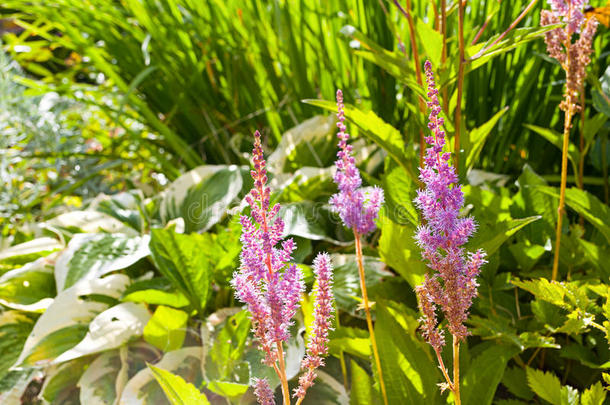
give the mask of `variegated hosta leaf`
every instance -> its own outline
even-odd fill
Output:
[[[160,210],[162,219],[165,223],[171,219],[180,217],[184,218],[187,233],[201,230],[206,231],[224,217],[228,208],[240,195],[244,181],[243,176],[248,176],[249,171],[234,165],[228,166],[204,166],[194,169],[180,177],[169,186],[163,197]]]
[[[74,347],[58,356],[52,363],[58,363],[74,359],[82,356],[100,352],[120,346],[128,341],[133,337],[141,336],[144,328],[150,318],[150,314],[145,306],[130,302],[126,302],[112,307],[103,312],[93,319],[89,325],[89,329],[83,340]]]
[[[15,371],[9,371],[9,369],[17,359],[26,340],[31,332],[34,325],[34,319],[32,315],[13,310],[8,310],[0,313],[0,353],[3,353],[0,357],[0,393],[4,392],[10,389],[15,382],[20,378],[22,373]]]
[[[329,116],[317,115],[301,123],[283,134],[280,143],[272,154],[267,158],[268,170],[274,173],[279,173],[287,171],[293,171],[294,167],[290,167],[291,163],[300,166],[313,166],[324,167],[329,166],[332,162],[336,153],[336,147],[333,135],[335,128],[334,124],[336,120],[334,116],[330,115]]]
[[[73,228],[85,233],[105,232],[112,233],[122,233],[134,236],[138,234],[134,229],[124,224],[118,220],[104,213],[96,211],[84,210],[86,211],[72,211],[60,215],[47,221],[44,225],[53,228],[64,230],[72,232]]]
[[[40,258],[33,262],[27,264],[20,268],[9,271],[0,276],[0,304],[10,308],[30,312],[42,312],[52,303],[56,293],[52,262],[53,258],[56,254],[54,253],[49,256]]]
[[[172,405],[208,405],[210,404],[206,396],[202,393],[192,384],[185,381],[181,377],[171,373],[171,372],[149,365],[150,369]]]
[[[42,237],[20,244],[9,247],[0,251],[0,274],[5,271],[20,267],[37,259],[48,255],[63,248],[63,246],[60,242],[53,238],[47,237]]]
[[[124,389],[119,402],[120,405],[160,405],[169,403],[163,391],[155,379],[150,369],[147,368],[140,371],[130,379]],[[187,382],[191,383],[195,386],[199,386],[202,381],[202,366],[201,361],[202,351],[202,347],[188,347],[166,353],[159,363],[154,364],[155,367],[168,371],[183,378]]]
[[[90,405],[105,405],[117,403],[128,381],[129,377],[134,375],[139,371],[146,367],[146,363],[154,361],[157,357],[158,353],[155,349],[143,342],[139,342],[132,345],[122,347],[118,350],[113,350],[103,353],[94,360],[80,378],[77,385],[80,387],[80,403]]]
[[[150,254],[149,243],[150,235],[138,236],[129,236],[122,234],[91,233],[93,234],[78,234],[73,237],[67,247],[58,258],[55,265],[55,276],[57,287],[60,291],[73,285],[81,279],[93,279],[98,278],[108,273],[128,267]]]
[[[53,366],[45,370],[45,379],[44,384],[41,390],[41,397],[49,403],[67,405],[79,405],[79,392],[77,383],[85,371],[89,369],[91,364],[91,358],[84,357],[77,360]]]
[[[87,332],[89,323],[95,316],[108,308],[109,304],[103,301],[118,299],[131,280],[126,276],[121,274],[114,274],[101,279],[89,280],[84,280],[59,293],[53,302],[37,321],[32,332],[27,340],[15,366],[23,366],[48,363],[67,350],[75,346],[83,339]],[[95,296],[97,300],[91,299],[86,296]],[[107,297],[103,300],[99,300],[103,296]]]

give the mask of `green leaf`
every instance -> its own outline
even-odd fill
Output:
[[[80,378],[91,363],[91,359],[87,358],[83,358],[73,361],[61,364],[47,373],[44,385],[41,391],[41,396],[50,403],[75,404],[79,403],[78,399],[79,395],[77,384]]]
[[[610,208],[593,195],[585,191],[572,187],[566,189],[565,194],[566,204],[580,215],[581,215],[603,234],[610,244]],[[556,188],[548,187],[537,187],[544,193],[559,198],[559,193]]]
[[[244,182],[240,168],[235,166],[204,166],[192,170],[183,175],[172,183],[168,188],[161,203],[161,214],[164,221],[180,217],[185,220],[185,232],[206,231],[221,220],[225,216],[226,211],[238,196],[241,191]]]
[[[130,372],[130,378],[124,386],[123,392],[121,396],[121,402],[126,404],[145,405],[161,405],[170,404],[164,391],[156,381],[151,369],[145,366],[134,375]],[[162,359],[157,363],[154,366],[180,376],[186,381],[190,382],[198,388],[202,382],[202,351],[206,350],[206,346],[193,346],[172,351],[164,354]]]
[[[418,214],[412,202],[416,195],[416,184],[406,174],[404,168],[395,163],[392,159],[386,158],[385,163],[385,174],[382,178],[385,199],[384,210],[390,220],[397,224],[403,224],[407,222],[413,226],[417,226],[419,221]]]
[[[53,268],[46,258],[41,258],[18,269],[11,270],[0,276],[0,304],[10,308],[30,312],[43,312],[51,303],[56,294],[55,287],[55,280],[53,276]]]
[[[407,147],[402,136],[399,131],[384,121],[371,111],[363,111],[351,105],[344,105],[345,116],[362,130],[364,135],[381,147],[400,165],[404,168],[409,176],[416,182],[418,181],[417,170],[417,158],[412,150]],[[302,100],[306,103],[336,112],[337,108],[334,102],[323,100],[313,100]]]
[[[151,234],[151,240],[150,245],[153,261],[161,273],[178,289],[186,296],[194,307],[202,314],[209,296],[211,279],[211,268],[210,259],[206,245],[206,238],[198,234],[183,235],[177,233],[170,229],[152,229]]]
[[[472,239],[468,242],[467,246],[472,250],[479,249],[483,249],[489,257],[494,253],[512,236],[527,225],[540,219],[540,216],[531,216],[531,217],[515,219],[492,224],[488,223],[479,223],[479,230]]]
[[[403,306],[395,306],[389,302],[379,300],[377,304],[377,318],[375,329],[385,384],[390,404],[434,404],[441,403],[439,392],[437,385],[442,379],[433,359],[424,343],[415,337],[415,331],[418,326],[415,313]]]
[[[408,223],[404,225],[397,224],[388,218],[385,218],[381,225],[381,236],[379,242],[379,253],[381,260],[398,272],[413,288],[421,283],[427,271],[427,267],[421,258],[421,250],[417,245],[414,239],[416,228]]]
[[[373,389],[373,380],[362,367],[359,366],[357,362],[352,359],[350,363],[351,367],[351,382],[350,401],[350,405],[369,405],[375,403],[377,395]]]
[[[503,376],[502,380],[502,384],[514,395],[522,399],[529,401],[534,397],[534,394],[529,387],[527,383],[526,371],[520,367],[514,366],[506,369]]]
[[[16,268],[34,261],[39,258],[47,256],[52,253],[63,248],[63,246],[55,239],[48,237],[42,237],[23,243],[9,247],[0,251],[0,274],[4,271]]]
[[[592,385],[587,389],[583,393],[581,399],[581,405],[603,405],[607,395],[602,383],[599,381]]]
[[[480,126],[468,132],[468,136],[461,146],[463,150],[467,151],[465,168],[468,169],[473,168],[479,159],[480,154],[487,139],[491,135],[492,131],[502,116],[508,111],[508,107],[505,107],[498,112],[486,122]]]
[[[541,277],[541,279],[521,281],[518,279],[513,279],[511,283],[531,293],[540,299],[565,309],[569,309],[572,307],[565,302],[566,289],[557,281],[550,281]]]
[[[541,370],[532,369],[528,367],[526,371],[527,375],[528,384],[535,394],[546,401],[550,402],[553,405],[577,405],[579,402],[579,398],[578,391],[569,386],[562,386],[558,378],[551,372],[545,372]]]
[[[78,234],[73,237],[67,247],[57,259],[55,267],[55,277],[57,281],[58,290],[63,290],[72,286],[81,279],[91,279],[98,278],[108,273],[128,267],[150,254],[149,245],[150,236],[132,237],[120,234],[100,234]]]
[[[465,404],[476,404],[487,405],[491,404],[498,386],[504,374],[504,371],[508,362],[515,354],[519,353],[520,350],[512,346],[495,345],[495,344],[485,350],[472,361],[470,363],[463,378],[461,385],[462,399]]]
[[[278,216],[285,222],[284,236],[292,235],[301,237],[312,240],[325,240],[331,242],[337,243],[337,241],[331,237],[336,226],[333,222],[331,213],[328,209],[321,207],[317,204],[310,201],[301,201],[303,202],[283,204],[281,207]]]
[[[18,360],[15,362],[15,366],[26,365],[33,365],[37,362],[48,363],[67,350],[79,343],[87,333],[89,322],[109,307],[108,301],[117,300],[129,282],[129,277],[119,274],[112,274],[101,279],[89,280],[84,280],[67,289],[60,292],[49,307],[37,320],[33,330],[26,341]],[[104,297],[107,299],[87,299],[93,296]]]
[[[186,328],[189,316],[186,312],[159,305],[153,315],[146,325],[143,331],[143,339],[161,350],[166,352],[178,349],[182,346],[186,335]]]
[[[249,387],[247,384],[243,384],[231,382],[221,381],[211,381],[206,384],[206,388],[214,393],[230,399],[234,400],[238,399],[245,394]]]
[[[357,328],[341,327],[330,332],[330,340],[328,344],[329,352],[330,353],[338,356],[341,351],[360,358],[363,359],[369,359],[372,354],[369,334],[367,331]]]
[[[162,388],[166,395],[172,405],[209,405],[209,402],[205,395],[200,392],[196,387],[191,384],[186,382],[179,376],[175,375],[168,371],[149,365],[148,367],[152,370],[154,377]]]
[[[416,20],[416,32],[420,42],[424,49],[425,53],[432,63],[437,68],[441,66],[441,59],[443,44],[443,38],[440,32],[436,30],[430,25],[429,25],[418,18]]]
[[[237,364],[241,362],[243,358],[245,345],[251,326],[250,320],[246,311],[240,311],[240,312],[228,318],[218,334],[212,347],[209,353],[212,360],[216,366],[217,380],[226,380],[236,368]]]

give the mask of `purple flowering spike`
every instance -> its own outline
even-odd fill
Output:
[[[477,277],[481,267],[485,262],[485,253],[480,250],[468,256],[462,247],[477,228],[472,217],[460,217],[460,211],[463,207],[464,199],[454,168],[449,164],[451,154],[443,151],[445,143],[444,121],[440,116],[441,108],[430,62],[426,61],[425,65],[428,87],[429,107],[431,111],[429,117],[429,128],[432,134],[425,138],[430,147],[426,150],[424,165],[420,170],[420,179],[426,187],[419,191],[415,203],[422,213],[425,222],[417,229],[416,240],[423,251],[422,255],[430,268],[436,272],[416,288],[420,309],[422,313],[422,328],[425,339],[437,350],[444,345],[443,333],[437,325],[436,312],[437,306],[441,308],[448,322],[448,328],[451,334],[462,341],[469,333],[464,325],[473,299],[477,293]]]
[[[314,261],[314,272],[317,278],[317,284],[314,290],[315,299],[314,306],[314,319],[311,337],[307,345],[307,353],[302,362],[301,367],[305,372],[299,379],[299,386],[294,391],[294,396],[300,398],[304,397],[308,388],[312,386],[316,376],[315,370],[319,367],[324,365],[324,361],[323,357],[328,354],[328,333],[331,328],[333,305],[332,282],[333,282],[331,261],[327,253],[319,253]]]
[[[266,378],[261,379],[255,379],[255,388],[254,393],[256,397],[259,404],[262,405],[275,405],[274,396],[272,391]]]
[[[337,125],[338,129],[339,146],[338,159],[335,163],[336,169],[334,181],[338,186],[339,192],[331,197],[330,201],[333,211],[338,213],[344,225],[361,235],[365,235],[376,229],[375,220],[384,201],[383,189],[376,187],[366,190],[361,188],[362,180],[358,169],[355,164],[355,160],[352,154],[352,146],[347,143],[349,135],[346,131],[343,98],[342,90],[338,90],[336,95],[338,111],[337,115],[338,121]]]
[[[266,353],[265,363],[271,366],[277,361],[276,344],[290,339],[289,328],[299,305],[300,296],[304,289],[302,274],[298,267],[289,264],[295,245],[292,239],[281,241],[281,236],[284,230],[284,223],[278,216],[280,205],[270,206],[270,191],[267,185],[266,163],[263,154],[260,132],[256,131],[253,153],[253,162],[254,168],[251,173],[255,185],[246,199],[251,208],[251,217],[241,216],[242,232],[241,238],[242,248],[240,259],[241,263],[239,271],[234,273],[232,284],[236,291],[236,297],[246,304],[251,315],[254,333],[262,349]]]

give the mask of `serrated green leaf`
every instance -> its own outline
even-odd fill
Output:
[[[158,306],[153,315],[144,328],[143,335],[144,340],[158,348],[166,352],[178,349],[182,346],[186,335],[186,328],[189,316],[186,312],[160,305]]]
[[[199,313],[203,313],[209,295],[211,279],[211,264],[205,237],[198,234],[183,235],[167,229],[152,229],[150,247],[153,260],[160,272],[178,289],[186,296]]]
[[[148,365],[157,381],[162,388],[166,395],[172,405],[210,405],[207,397],[203,394],[193,385],[184,381],[180,376],[175,375],[170,372],[154,366]]]
[[[598,382],[592,385],[587,389],[583,393],[581,397],[581,405],[603,405],[607,395],[605,390],[603,386],[599,380]]]

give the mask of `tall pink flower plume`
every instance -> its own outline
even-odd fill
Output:
[[[302,362],[301,367],[305,372],[299,379],[299,386],[294,391],[294,396],[300,398],[304,397],[308,388],[312,386],[316,376],[315,370],[319,367],[324,366],[324,358],[328,353],[328,333],[331,328],[333,305],[332,282],[333,282],[332,271],[332,266],[328,254],[320,252],[314,261],[314,272],[318,281],[313,292],[315,296],[314,307],[314,319],[311,336],[307,346],[307,353]]]
[[[304,289],[302,274],[297,266],[289,263],[295,246],[292,239],[281,242],[284,224],[278,214],[280,205],[269,206],[270,191],[266,184],[267,180],[266,163],[263,156],[260,133],[256,131],[253,153],[254,169],[250,172],[255,185],[246,199],[251,208],[251,217],[241,216],[242,231],[241,240],[242,246],[240,270],[233,275],[232,284],[236,291],[236,297],[246,304],[251,314],[254,333],[266,355],[265,364],[272,365],[277,360],[276,343],[289,340],[289,328],[292,323],[292,319],[299,307],[300,296]]]
[[[337,170],[334,176],[334,181],[338,186],[339,192],[331,197],[330,201],[333,211],[338,213],[344,225],[362,235],[368,234],[376,229],[375,220],[384,201],[383,189],[376,187],[365,189],[361,187],[362,182],[359,171],[355,164],[355,160],[352,154],[352,146],[347,143],[349,135],[346,131],[343,98],[342,90],[337,90],[337,94],[338,120],[337,126],[339,130],[337,135],[339,139],[339,147],[338,158],[335,164]]]
[[[448,323],[448,328],[451,334],[462,340],[469,334],[464,324],[478,288],[476,278],[484,261],[485,254],[480,250],[474,253],[467,254],[462,247],[477,228],[473,218],[459,216],[464,204],[463,194],[455,170],[449,163],[452,154],[443,151],[445,143],[444,120],[440,117],[441,109],[430,61],[424,63],[428,86],[429,127],[432,134],[425,139],[429,147],[426,151],[424,165],[420,170],[420,179],[426,187],[419,191],[415,203],[422,213],[425,223],[417,229],[416,240],[423,251],[422,256],[435,274],[426,277],[425,282],[416,288],[420,309],[423,315],[422,322],[423,335],[430,344],[437,349],[444,345],[443,333],[439,328],[436,317],[436,308],[440,307]]]

